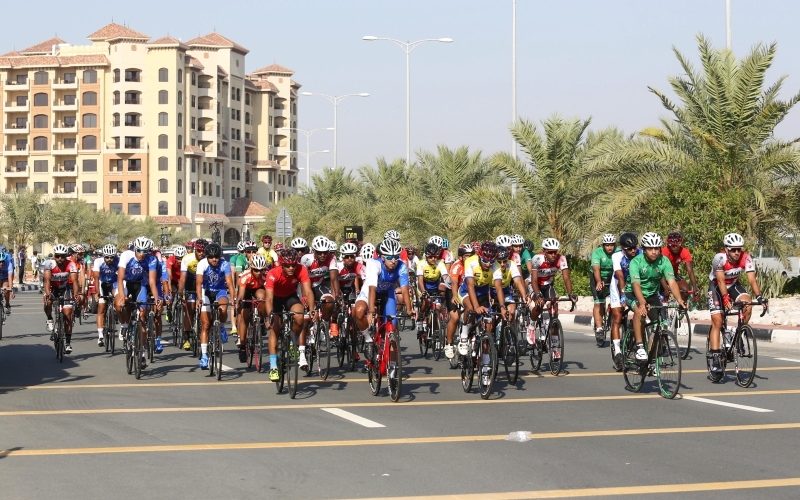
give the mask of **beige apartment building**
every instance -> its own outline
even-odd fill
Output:
[[[100,209],[137,216],[151,216],[162,223],[198,229],[216,220],[227,226],[226,240],[238,235],[237,226],[264,216],[272,205],[297,191],[296,131],[298,83],[292,79],[293,71],[275,64],[247,73],[245,66],[247,49],[215,32],[183,42],[173,37],[153,38],[113,22],[89,35],[89,45],[72,45],[56,38],[0,56],[0,106],[2,135],[0,187],[6,194],[28,189],[44,193],[47,197],[82,199]]]

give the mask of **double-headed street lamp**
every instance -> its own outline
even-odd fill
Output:
[[[410,109],[410,53],[418,46],[427,42],[452,43],[454,40],[448,37],[423,39],[411,42],[398,40],[393,38],[368,35],[361,38],[365,41],[374,41],[383,40],[392,42],[399,46],[405,52],[406,58],[406,164],[410,165],[411,150],[410,139],[411,130]]]
[[[338,167],[338,145],[337,147],[338,134],[337,113],[338,103],[342,100],[348,97],[367,97],[371,95],[365,92],[340,95],[335,96],[316,92],[311,92],[303,91],[300,95],[312,96],[314,95],[322,97],[329,101],[333,105],[334,113],[334,122],[333,126],[334,134],[333,157],[333,166],[334,168]]]

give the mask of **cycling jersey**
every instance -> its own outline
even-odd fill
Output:
[[[709,277],[710,283],[716,283],[716,271],[723,271],[725,275],[725,283],[728,288],[737,282],[742,272],[748,273],[751,272],[756,272],[756,267],[749,253],[743,251],[737,263],[729,260],[726,252],[722,252],[715,255],[712,261],[712,268]]]
[[[195,289],[195,279],[197,266],[199,262],[194,252],[192,252],[183,257],[180,269],[181,273],[186,272],[185,289],[188,293],[194,293]]]
[[[408,286],[408,271],[404,262],[400,261],[392,271],[386,268],[384,260],[382,259],[371,259],[366,262],[366,277],[362,292],[367,291],[371,286],[376,288],[376,293],[381,294],[387,294],[394,291],[397,287]]]
[[[462,260],[456,260],[450,268],[449,271],[449,275],[451,279],[451,285],[453,289],[458,289],[462,283],[464,271],[464,264]]]
[[[181,259],[173,255],[168,258],[166,262],[166,266],[169,271],[171,283],[176,286],[179,282],[181,271]]]
[[[667,247],[662,247],[662,254],[669,259],[673,268],[673,272],[675,276],[679,276],[679,267],[681,263],[691,263],[693,259],[692,255],[688,248],[682,247],[678,254],[676,255]]]
[[[55,260],[52,259],[45,262],[44,267],[45,270],[50,270],[51,274],[50,281],[51,289],[64,289],[73,282],[73,274],[77,274],[78,270],[73,261],[66,260],[59,266]]]
[[[0,261],[0,281],[4,281],[8,280],[9,276],[13,276],[14,266],[12,255],[7,253],[4,259]]]
[[[333,254],[328,255],[327,259],[321,263],[313,254],[308,254],[302,259],[306,262],[300,261],[308,268],[308,272],[312,287],[318,287],[324,285],[330,288],[330,271],[334,269],[338,270],[338,266],[336,258]],[[310,263],[308,259],[309,255],[312,257]]]
[[[592,276],[594,273],[593,268],[599,265],[601,278],[604,283],[608,283],[611,279],[613,272],[612,254],[606,253],[603,246],[598,247],[592,252],[591,256]]]
[[[245,254],[241,253],[237,253],[231,257],[230,261],[230,265],[231,269],[237,273],[241,273],[245,270],[249,268],[249,263],[247,258]]]
[[[425,290],[430,293],[438,290],[439,283],[445,281],[444,277],[449,277],[447,268],[442,260],[437,260],[434,265],[430,265],[427,260],[419,262],[416,272],[417,277],[422,277]]]
[[[311,283],[307,269],[301,265],[297,265],[296,270],[293,276],[289,277],[283,272],[283,267],[279,266],[272,269],[267,273],[265,289],[272,290],[275,298],[284,298],[296,295],[298,284]]]
[[[568,264],[565,256],[558,254],[554,263],[549,262],[544,254],[537,254],[531,259],[532,268],[537,271],[538,279],[537,281],[540,288],[544,286],[552,284],[555,276],[560,271],[568,268]]]
[[[231,276],[231,268],[228,262],[220,259],[219,263],[215,266],[211,265],[205,257],[197,264],[196,275],[203,277],[202,286],[204,291],[218,292],[227,290],[227,277]]]
[[[155,256],[151,255],[146,255],[140,260],[136,260],[135,253],[131,250],[127,250],[121,254],[117,267],[125,269],[124,281],[129,282],[141,283],[142,287],[149,288],[149,271],[155,271],[157,275],[157,283],[160,266]]]
[[[451,265],[455,260],[453,253],[448,249],[444,249],[442,252],[441,259],[447,266]]]
[[[519,253],[515,252],[511,252],[509,259],[511,261],[519,267],[521,265],[522,261],[521,256]]]
[[[339,261],[337,267],[339,274],[339,283],[340,289],[348,289],[353,287],[357,276],[361,276],[363,281],[364,266],[359,262],[355,262],[351,269],[344,266],[344,261]]]
[[[514,278],[521,277],[519,269],[513,261],[509,260],[506,266],[504,267],[497,263],[494,264],[492,277],[494,281],[501,280],[501,288],[510,290],[511,284]]]
[[[614,272],[609,289],[609,293],[611,305],[612,308],[616,308],[621,307],[622,303],[619,288],[619,282],[616,275],[616,271],[621,271],[626,284],[628,283],[629,269],[631,258],[624,251],[620,250],[612,254],[612,264]],[[641,248],[637,248],[637,255],[640,255],[642,252]]]
[[[630,261],[629,272],[630,280],[626,283],[625,294],[632,294],[632,283],[639,283],[641,288],[642,293],[645,298],[655,295],[660,290],[662,278],[669,280],[674,279],[674,274],[668,259],[660,254],[655,261],[651,262],[647,260],[644,254],[639,254]]]
[[[479,258],[476,256],[472,257],[465,262],[464,275],[464,280],[459,291],[461,295],[467,295],[467,279],[472,277],[475,289],[477,295],[484,295],[488,293],[488,288],[492,285],[494,280],[492,267],[485,271],[481,266]]]
[[[414,275],[416,275],[417,269],[417,267],[421,261],[421,260],[418,256],[414,255],[414,257],[409,259],[408,264],[408,268],[410,273]]]
[[[532,259],[532,255],[530,251],[524,248],[520,256],[520,270],[523,277],[527,279],[530,274],[526,263]]]
[[[278,256],[276,251],[271,248],[268,250],[262,247],[257,250],[257,254],[264,256],[266,260],[268,267],[273,266],[278,260]]]
[[[117,280],[117,270],[119,266],[119,257],[115,256],[111,263],[111,264],[106,263],[105,258],[101,257],[96,259],[93,264],[92,271],[99,273],[99,279],[101,283],[111,283],[116,284]]]
[[[266,275],[263,271],[257,275],[253,273],[248,269],[241,274],[238,281],[239,287],[247,290],[248,292],[265,288]]]

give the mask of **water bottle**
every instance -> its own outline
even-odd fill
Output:
[[[734,330],[729,327],[725,329],[724,334],[724,346],[727,348],[731,346],[732,344],[733,339],[734,335]]]

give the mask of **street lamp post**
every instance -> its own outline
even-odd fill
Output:
[[[454,40],[449,37],[422,39],[411,42],[398,40],[393,38],[368,35],[361,38],[365,41],[374,41],[383,40],[392,42],[399,46],[405,53],[406,65],[406,164],[410,165],[411,150],[410,141],[411,128],[410,111],[410,53],[418,46],[426,42],[452,43]]]
[[[309,151],[308,142],[305,153],[298,151],[291,151],[299,154],[304,154],[306,157],[306,165],[305,169],[306,171],[306,183],[307,189],[310,189],[310,161],[311,157],[315,154],[326,153],[330,153],[330,150],[327,149],[314,151]]]
[[[307,163],[311,155],[310,151],[310,138],[315,132],[323,130],[333,130],[335,134],[335,127],[318,128],[309,130],[293,127],[283,127],[278,130],[287,130],[299,132],[305,136],[306,153]],[[308,167],[307,170],[307,187],[310,187],[309,181]],[[324,150],[322,151],[317,151],[314,153],[329,152],[329,150]],[[290,151],[294,153],[298,153],[298,151]]]
[[[334,133],[333,158],[333,166],[334,168],[338,167],[338,148],[337,143],[338,139],[337,108],[340,101],[348,97],[368,97],[371,95],[365,92],[359,93],[354,93],[334,96],[317,92],[311,92],[303,91],[300,95],[312,96],[314,95],[322,97],[329,101],[333,105],[334,113],[334,123],[333,127]]]

